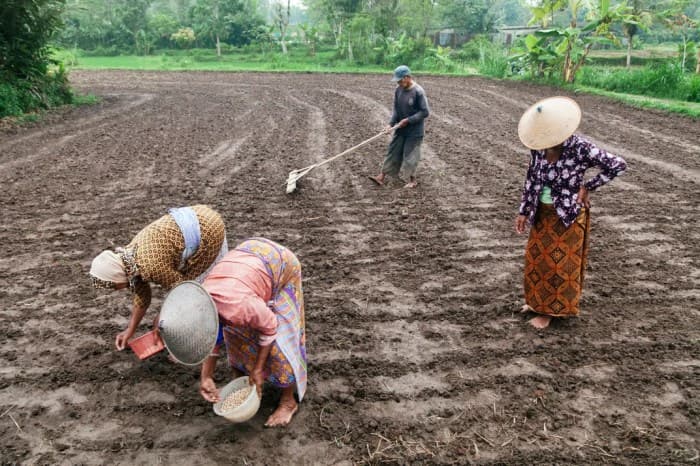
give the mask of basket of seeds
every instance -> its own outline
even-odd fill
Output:
[[[234,423],[239,423],[247,421],[255,415],[259,408],[260,402],[255,385],[250,385],[248,376],[236,378],[220,390],[220,401],[213,405],[213,409],[216,414],[225,418]]]

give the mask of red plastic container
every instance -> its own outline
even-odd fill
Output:
[[[146,359],[156,354],[165,348],[164,343],[155,330],[152,330],[139,337],[129,341],[128,345],[141,361],[142,360]]]

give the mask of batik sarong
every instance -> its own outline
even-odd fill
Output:
[[[530,233],[525,256],[524,287],[526,304],[538,313],[557,317],[574,316],[578,315],[588,248],[590,217],[588,209],[582,208],[574,223],[569,227],[565,227],[552,205],[540,204]]]
[[[268,304],[278,318],[277,334],[264,369],[264,376],[267,381],[278,387],[288,387],[296,384],[299,401],[303,399],[307,383],[307,361],[305,343],[305,323],[302,285],[301,266],[295,255],[288,249],[271,241],[260,238],[253,238],[241,243],[236,249],[256,255],[263,261],[272,280],[272,299]],[[255,330],[248,328],[227,327],[223,331],[229,365],[244,373],[250,373],[254,368],[257,357],[259,336]]]

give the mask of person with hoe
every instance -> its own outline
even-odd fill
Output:
[[[228,247],[224,222],[221,215],[205,204],[195,206],[169,209],[169,213],[151,223],[140,231],[126,247],[119,247],[114,250],[105,250],[93,259],[89,274],[94,287],[117,290],[129,288],[133,293],[133,300],[131,316],[127,328],[116,335],[115,344],[117,350],[123,350],[142,320],[151,301],[151,292],[150,283],[154,283],[168,290],[184,280],[201,280],[214,263],[228,251]]]
[[[524,233],[528,223],[532,225],[525,253],[524,285],[525,301],[524,311],[531,311],[540,314],[529,321],[537,329],[545,329],[554,317],[578,316],[588,248],[590,220],[590,194],[625,171],[626,163],[621,157],[613,155],[599,148],[575,132],[581,122],[581,110],[575,101],[566,97],[550,97],[536,103],[522,114],[518,127],[518,135],[524,145],[530,149],[531,157],[522,193],[518,216],[515,221],[515,229],[518,234]],[[599,168],[599,173],[584,182],[585,172],[592,167]]]
[[[424,136],[424,120],[429,116],[429,108],[427,99],[424,89],[414,81],[409,68],[402,64],[394,70],[392,81],[397,83],[394,95],[392,115],[389,124],[384,130],[388,133],[395,126],[399,126],[395,130],[387,151],[380,174],[368,177],[379,185],[383,187],[387,175],[398,177],[402,168],[409,178],[406,188],[415,188],[417,184],[415,173],[421,156],[421,146]]]
[[[190,290],[185,298],[173,299],[166,298],[160,314],[159,334],[174,360],[187,364],[201,364],[200,393],[207,402],[218,403],[221,397],[213,378],[221,343],[225,345],[228,362],[235,378],[247,373],[251,385],[255,386],[261,398],[264,380],[281,390],[279,405],[266,421],[266,427],[286,426],[299,408],[294,396],[295,388],[300,402],[304,398],[307,384],[307,365],[305,323],[301,267],[299,259],[288,249],[266,238],[252,238],[242,242],[215,265],[203,281],[198,294],[195,282],[185,282],[172,290],[170,295],[179,293],[181,288]],[[211,325],[211,316],[204,324],[191,322],[197,310],[210,307],[217,325]]]

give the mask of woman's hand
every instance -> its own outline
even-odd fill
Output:
[[[262,398],[262,389],[264,381],[264,376],[262,370],[256,368],[250,373],[249,378],[250,385],[255,385],[257,392],[259,398]]]
[[[525,232],[527,221],[527,216],[523,215],[519,215],[516,217],[515,224],[515,229],[516,233],[521,234]]]
[[[115,341],[116,350],[121,351],[125,348],[128,341],[133,335],[134,331],[129,328],[117,334]]]
[[[219,392],[214,381],[210,376],[205,378],[201,378],[200,383],[200,393],[203,398],[208,401],[212,403],[216,403],[220,401]]]
[[[577,197],[577,204],[581,205],[587,208],[590,208],[590,193],[585,186],[581,186],[581,187],[578,192]]]
[[[134,304],[132,310],[129,323],[127,329],[116,335],[115,342],[115,346],[118,351],[122,351],[125,347],[129,340],[134,334],[145,314],[147,308],[143,308]]]

